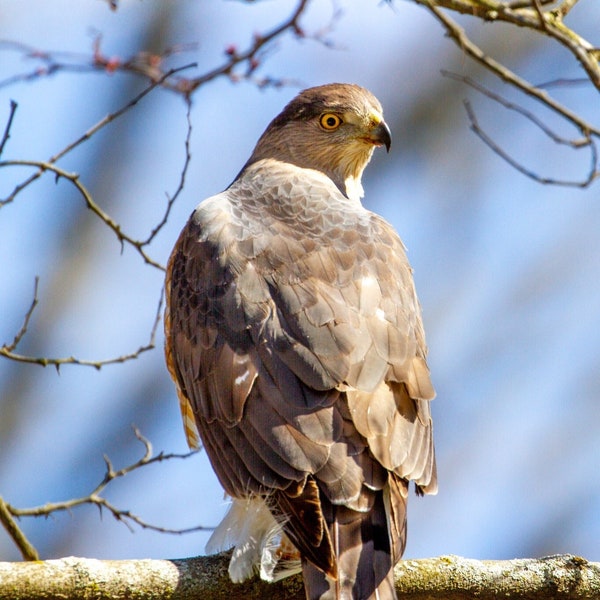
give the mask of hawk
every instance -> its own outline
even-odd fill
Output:
[[[173,248],[167,267],[165,328],[167,365],[176,385],[187,438],[193,448],[202,443],[222,486],[234,500],[230,511],[209,542],[208,551],[235,546],[229,570],[232,581],[241,581],[257,571],[271,581],[302,567],[307,599],[395,599],[393,568],[405,548],[408,482],[414,480],[417,493],[436,493],[437,482],[429,404],[434,395],[426,362],[426,343],[411,271],[401,239],[387,221],[362,206],[361,176],[376,147],[390,147],[391,135],[378,100],[367,90],[353,84],[329,84],[301,91],[268,126],[240,173],[226,190],[203,201],[193,212]]]

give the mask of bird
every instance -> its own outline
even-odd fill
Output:
[[[426,360],[427,349],[420,307],[404,245],[391,224],[362,205],[362,174],[377,147],[391,147],[391,134],[380,103],[369,90],[351,83],[332,83],[302,90],[269,124],[230,187],[197,205],[175,243],[166,268],[165,350],[167,366],[176,386],[187,442],[193,449],[202,445],[223,488],[232,499],[231,508],[206,545],[209,552],[234,547],[228,573],[235,583],[257,574],[271,582],[301,569],[307,600],[388,600],[396,598],[393,568],[405,550],[408,486],[412,480],[418,495],[438,492],[430,404],[435,394]]]

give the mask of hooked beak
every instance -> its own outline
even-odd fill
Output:
[[[391,134],[390,130],[385,121],[381,121],[378,125],[371,130],[371,138],[373,142],[379,145],[385,145],[387,152],[389,152],[391,145]]]

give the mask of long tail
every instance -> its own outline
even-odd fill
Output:
[[[393,482],[401,484],[377,493],[374,504],[369,512],[361,513],[342,506],[330,506],[324,512],[337,562],[338,577],[334,580],[307,560],[303,560],[302,567],[307,600],[393,600],[397,598],[394,587],[393,566],[404,550],[406,523],[406,482]]]

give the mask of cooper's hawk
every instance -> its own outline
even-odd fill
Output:
[[[212,537],[211,549],[235,546],[229,574],[237,582],[258,571],[269,580],[290,573],[294,565],[274,563],[298,550],[308,599],[394,599],[393,567],[405,548],[407,484],[413,479],[418,493],[435,493],[437,486],[429,402],[434,395],[426,362],[425,337],[410,267],[401,241],[389,223],[361,206],[361,177],[375,147],[392,143],[379,101],[368,91],[354,84],[331,84],[304,90],[272,121],[234,182],[223,192],[205,200],[195,209],[175,245],[167,268],[166,353],[168,367],[177,387],[188,442],[195,447],[201,439],[221,484],[234,499],[232,509]]]

